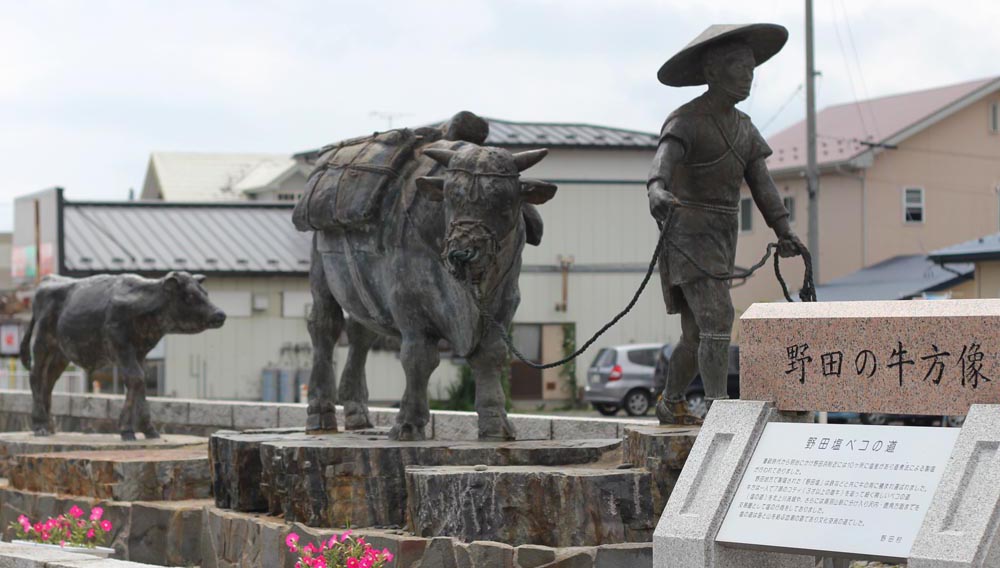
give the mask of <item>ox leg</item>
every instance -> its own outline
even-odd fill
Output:
[[[401,407],[396,419],[396,423],[390,431],[389,438],[394,440],[413,441],[426,439],[424,428],[429,421],[430,415],[427,389],[430,376],[440,362],[437,340],[426,337],[409,337],[403,336],[400,356],[406,379],[406,385],[401,403]]]
[[[142,431],[148,439],[160,437],[151,421],[147,401],[145,395],[145,376],[143,368],[135,361],[120,366],[121,371],[126,388],[125,401],[119,419],[119,427],[121,439],[125,441],[136,441],[136,431]]]
[[[506,412],[506,397],[501,382],[502,367],[509,364],[506,346],[495,332],[490,332],[473,354],[468,358],[476,383],[476,408],[478,416],[478,436],[480,440],[516,440],[515,429],[508,419]]]
[[[54,349],[46,350],[40,341],[36,343],[42,349],[35,349],[35,363],[32,367],[30,374],[30,381],[33,402],[32,411],[32,428],[36,436],[47,436],[55,433],[55,425],[51,413],[52,392],[55,384],[68,364],[68,360]]]
[[[160,434],[152,421],[148,401],[146,397],[146,381],[145,372],[141,370],[140,374],[128,385],[129,390],[135,390],[132,422],[136,431],[141,431],[146,439],[153,439],[160,438]]]
[[[342,373],[339,391],[339,399],[344,408],[344,420],[346,430],[352,430],[372,428],[368,410],[368,392],[365,371],[365,366],[368,352],[379,335],[352,319],[347,319],[346,328],[349,341],[349,350],[347,360]]]
[[[313,361],[309,383],[306,432],[337,432],[336,407],[336,382],[333,369],[333,353],[335,344],[344,326],[343,310],[330,292],[323,269],[322,257],[316,249],[314,236],[310,281],[313,304],[307,321],[307,325],[313,348]]]

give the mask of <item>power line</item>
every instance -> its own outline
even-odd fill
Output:
[[[793,92],[788,98],[779,108],[770,119],[766,121],[759,131],[765,131],[769,125],[775,120],[803,89],[804,85],[800,83]]]
[[[847,29],[849,42],[852,50],[862,89],[862,92],[866,100],[870,100],[870,98],[860,60],[853,37],[853,33],[846,7],[844,0],[841,0],[841,7],[844,19]],[[876,138],[881,138],[880,129],[877,120],[877,115],[869,104],[868,109],[874,126]]]
[[[833,23],[839,47],[843,58],[854,103],[859,119],[866,135],[870,136],[871,133],[865,120],[857,94],[848,57],[841,37],[836,8],[836,3],[830,2],[831,12],[833,19]]]

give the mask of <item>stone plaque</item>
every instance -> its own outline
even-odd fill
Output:
[[[741,318],[741,395],[742,399],[773,401],[779,409],[944,415],[966,415],[971,404],[1000,404],[1000,299],[919,301],[784,303],[753,304]]]
[[[846,555],[893,560],[906,559],[943,473],[960,430],[948,428],[777,423],[768,423],[757,445],[716,539],[718,543],[780,551]]]

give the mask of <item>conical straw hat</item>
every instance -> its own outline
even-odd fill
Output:
[[[757,66],[762,64],[781,50],[788,38],[788,32],[785,27],[775,24],[741,24],[739,25],[713,25],[709,27],[679,52],[668,60],[659,70],[657,77],[662,84],[676,87],[701,85],[706,83],[703,73],[702,57],[706,50],[712,46],[731,41],[743,42],[752,49]]]

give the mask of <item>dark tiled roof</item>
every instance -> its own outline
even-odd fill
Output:
[[[64,260],[66,271],[72,275],[107,272],[131,272],[152,273],[181,270],[209,273],[268,274],[307,274],[309,267],[311,234],[297,232],[291,222],[291,205],[277,205],[148,203],[68,203],[64,204]]]
[[[947,263],[958,262],[972,262],[982,260],[993,260],[1000,259],[1000,233],[996,233],[937,250],[932,252],[928,257],[934,260]]]
[[[920,297],[923,293],[942,290],[972,278],[974,267],[970,264],[950,265],[948,270],[936,264],[923,255],[901,255],[886,260],[824,284],[817,287],[817,299],[823,301],[900,300]]]
[[[610,127],[580,124],[516,122],[487,118],[490,125],[490,132],[486,142],[489,145],[502,146],[589,147],[640,148],[655,149],[658,141],[657,134]]]

